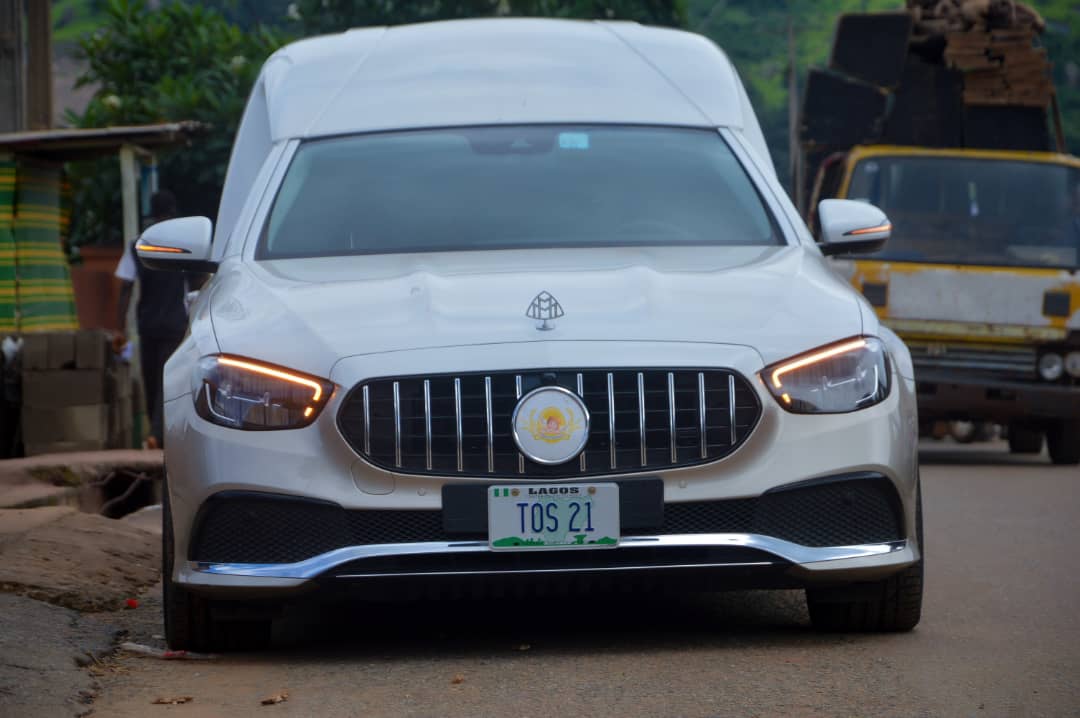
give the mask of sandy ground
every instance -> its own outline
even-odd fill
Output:
[[[83,611],[116,610],[123,607],[127,598],[135,597],[159,578],[160,548],[152,534],[128,523],[79,512],[67,507],[50,507],[37,509],[0,510],[0,591],[25,596],[60,606]]]

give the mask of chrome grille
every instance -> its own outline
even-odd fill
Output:
[[[338,417],[340,431],[355,451],[376,466],[402,473],[527,478],[567,478],[577,476],[623,474],[705,463],[728,455],[748,437],[760,417],[760,404],[750,384],[734,371],[713,369],[623,369],[608,371],[592,369],[561,369],[374,379],[353,389],[344,402]],[[519,454],[511,436],[512,413],[520,397],[543,385],[560,386],[581,396],[591,415],[591,434],[580,457],[564,464],[544,467]]]
[[[1027,378],[1036,377],[1037,356],[1036,349],[1029,347],[997,346],[951,343],[907,342],[916,368],[937,369],[961,369],[970,371],[993,372]]]

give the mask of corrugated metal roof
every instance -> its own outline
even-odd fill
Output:
[[[27,154],[58,161],[81,159],[115,153],[122,145],[129,144],[149,148],[187,143],[192,138],[208,130],[208,125],[193,120],[170,123],[85,129],[59,129],[17,132],[0,134],[0,152]]]

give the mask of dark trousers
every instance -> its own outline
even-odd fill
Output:
[[[151,423],[151,435],[156,438],[160,446],[164,447],[163,414],[163,374],[164,364],[182,341],[182,337],[165,337],[140,334],[140,354],[146,407]]]

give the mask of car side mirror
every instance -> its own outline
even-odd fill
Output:
[[[208,273],[216,272],[217,262],[211,261],[212,222],[206,217],[196,216],[166,220],[153,225],[145,230],[135,246],[136,254],[143,265],[151,269]]]
[[[877,207],[861,201],[838,199],[827,199],[819,202],[818,209],[822,240],[820,246],[822,253],[828,256],[834,255],[871,253],[880,250],[891,235],[892,226],[886,215]]]

